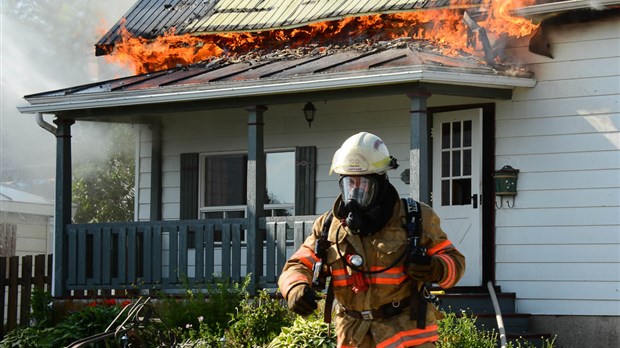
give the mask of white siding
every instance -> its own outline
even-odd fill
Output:
[[[148,126],[139,126],[137,131],[139,135],[136,148],[136,153],[137,153],[135,174],[136,180],[135,204],[136,208],[134,213],[136,221],[148,221],[150,218],[150,193],[151,161],[152,138],[152,134]]]
[[[526,46],[514,47],[510,55],[530,62],[538,80],[536,88],[515,91],[512,101],[497,103],[496,142],[496,168],[508,164],[520,169],[515,208],[496,210],[496,275],[502,290],[516,293],[518,310],[535,314],[620,315],[620,55],[619,22],[616,18],[546,29],[551,45],[552,59],[528,53]]]
[[[15,255],[19,256],[51,253],[51,241],[52,235],[50,231],[51,216],[30,214],[26,213],[6,212],[0,212],[0,220],[4,223],[12,224],[16,225],[16,244]]]
[[[264,115],[265,149],[290,149],[294,146],[317,145],[317,213],[323,212],[330,208],[333,201],[337,194],[337,177],[328,175],[329,167],[334,152],[347,137],[362,130],[370,131],[384,137],[392,153],[400,160],[401,168],[390,173],[392,181],[403,195],[408,192],[408,188],[400,179],[400,172],[408,167],[409,149],[409,100],[405,95],[387,100],[383,98],[369,98],[363,101],[355,100],[332,102],[315,101],[318,113],[310,129],[304,118],[301,109],[304,105],[271,105]],[[180,154],[187,152],[214,153],[247,151],[247,111],[240,109],[209,111],[172,118],[163,121],[163,190],[162,195],[164,220],[179,219],[180,189]],[[147,129],[141,133],[138,201],[141,220],[148,220],[150,184],[150,135]],[[380,114],[384,124],[377,126],[376,117]]]

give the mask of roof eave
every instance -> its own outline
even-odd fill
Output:
[[[141,91],[103,92],[89,97],[45,97],[28,99],[29,105],[18,106],[18,110],[24,114],[47,113],[55,114],[60,112],[102,108],[203,100],[211,100],[235,97],[256,97],[265,95],[302,93],[360,87],[368,87],[401,83],[418,82],[502,89],[511,89],[519,87],[530,88],[536,86],[536,80],[529,77],[508,76],[500,74],[473,72],[468,69],[451,69],[432,67],[419,67],[403,70],[373,71],[337,74],[313,75],[294,79],[265,81],[261,80],[234,84],[218,85],[206,85],[207,88],[197,89],[195,85],[179,89],[178,87],[162,88],[152,93]]]

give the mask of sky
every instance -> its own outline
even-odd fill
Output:
[[[0,0],[0,181],[20,179],[50,179],[54,177],[55,169],[56,141],[54,136],[37,125],[34,115],[18,113],[17,105],[28,105],[23,96],[31,94],[65,88],[97,81],[131,75],[132,73],[110,64],[101,57],[95,57],[94,45],[103,35],[134,3],[130,0]],[[83,127],[93,130],[94,126],[79,126],[79,122],[71,128],[74,135],[73,142],[82,141],[79,129]],[[44,119],[52,124],[53,115],[45,115]],[[97,148],[94,144],[87,147]]]

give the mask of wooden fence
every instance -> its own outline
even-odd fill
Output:
[[[30,301],[33,288],[38,288],[47,291],[51,291],[52,255],[39,254],[39,255],[0,257],[0,307],[2,311],[3,324],[0,328],[0,339],[8,332],[14,329],[19,325],[29,325],[30,317]]]

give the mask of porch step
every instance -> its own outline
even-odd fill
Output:
[[[469,313],[485,314],[486,313],[495,314],[490,295],[483,293],[447,293],[437,296],[441,299],[442,303],[440,307],[445,311],[459,313],[462,311]],[[515,313],[516,294],[512,293],[504,293],[500,292],[496,294],[500,308],[503,313]]]
[[[449,293],[438,295],[441,300],[440,309],[446,312],[460,315],[463,313],[467,315],[476,317],[476,327],[482,330],[499,332],[495,312],[491,298],[488,293],[464,293]],[[512,293],[504,293],[500,291],[496,293],[502,315],[507,341],[515,342],[518,339],[521,343],[527,341],[535,347],[543,347],[544,340],[553,337],[550,333],[530,332],[530,323],[531,313],[516,313],[516,294]]]

